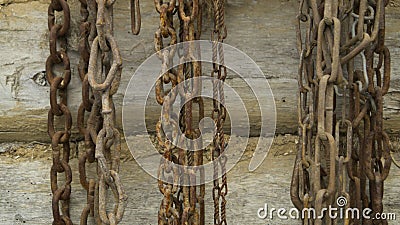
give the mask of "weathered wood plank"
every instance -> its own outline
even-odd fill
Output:
[[[252,157],[253,151],[246,151],[242,159],[228,174],[228,182],[229,192],[227,196],[227,212],[228,224],[269,224],[282,225],[291,224],[296,225],[302,223],[297,220],[282,220],[278,218],[262,220],[257,217],[257,210],[267,203],[269,208],[284,208],[288,210],[293,207],[289,194],[292,167],[294,160],[295,145],[294,141],[295,137],[278,137],[267,158],[255,172],[248,172],[249,159]],[[51,164],[51,151],[47,152],[49,160],[39,159],[29,160],[25,158],[14,160],[0,156],[0,170],[2,174],[0,178],[0,202],[1,210],[0,223],[5,225],[18,224],[48,225],[52,223],[50,179],[49,175]],[[121,162],[120,176],[128,196],[128,201],[123,220],[120,224],[139,225],[157,224],[157,214],[162,197],[157,186],[157,180],[146,173],[132,160]],[[384,212],[389,213],[396,213],[397,218],[400,214],[400,197],[398,193],[398,187],[400,176],[400,169],[393,167],[389,176],[385,183]],[[75,225],[79,223],[79,218],[82,210],[86,203],[85,191],[81,186],[79,182],[77,159],[73,158],[70,162],[73,173],[71,201],[71,217]],[[212,183],[207,183],[205,201],[206,207],[206,224],[212,224],[213,213],[212,200]],[[140,149],[147,150],[150,146],[143,146],[143,137],[132,137],[131,141]],[[250,138],[250,146],[254,146],[258,138]],[[233,144],[228,148],[233,151],[241,151]],[[395,221],[389,221],[389,225],[399,224]],[[90,170],[88,176],[93,176],[95,172]],[[88,224],[94,224],[91,218]],[[33,149],[25,149],[30,153]]]
[[[44,63],[48,55],[47,6],[49,1],[14,1],[8,0],[12,4],[1,6],[0,35],[0,141],[25,140],[48,140],[46,132],[46,121],[49,104],[49,86],[44,86]],[[294,20],[297,9],[297,2],[273,0],[269,1],[237,0],[230,0],[227,5],[226,16],[226,21],[229,32],[226,42],[248,54],[258,64],[270,83],[275,99],[277,115],[277,133],[297,133],[296,108],[296,78],[298,59],[295,44]],[[121,125],[121,111],[122,98],[130,78],[141,62],[154,52],[153,47],[153,35],[158,25],[158,14],[153,10],[153,1],[141,1],[141,8],[143,17],[141,34],[133,37],[129,32],[129,7],[127,1],[117,1],[115,8],[115,35],[120,46],[124,62],[123,78],[119,91],[115,96],[115,101],[117,106],[118,124]],[[400,13],[397,7],[388,7],[387,12],[387,26],[386,43],[391,50],[392,60],[392,83],[390,91],[385,98],[385,128],[391,132],[398,132],[400,128],[400,103],[400,68],[397,63],[400,59],[400,36],[398,29],[400,22]],[[73,75],[69,90],[68,98],[74,121],[81,97],[81,83],[77,74],[77,34],[80,17],[78,0],[71,0],[72,28],[70,46],[70,55]],[[158,110],[155,103],[149,105],[149,123],[154,124],[158,118]],[[245,96],[243,100],[251,107],[256,104],[245,88],[238,86],[238,92]],[[209,39],[210,24],[207,20],[204,24],[203,39]],[[257,113],[251,113],[250,118],[253,127],[259,126]],[[232,86],[240,83],[236,76],[230,74]],[[257,135],[257,131],[252,131],[252,135]]]

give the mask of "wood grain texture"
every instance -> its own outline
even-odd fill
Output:
[[[47,13],[48,0],[42,1],[12,2],[0,7],[0,115],[0,141],[47,140],[46,127],[47,110],[49,109],[49,88],[44,78],[44,63],[49,53],[48,48]],[[278,0],[265,1],[245,0],[229,0],[226,10],[226,22],[229,32],[226,42],[249,55],[260,67],[271,86],[276,104],[277,122],[277,133],[297,133],[296,108],[296,94],[297,86],[296,79],[298,59],[295,44],[294,20],[297,9],[297,1],[292,0],[288,1]],[[136,68],[149,56],[154,53],[153,41],[154,33],[158,26],[158,15],[154,9],[152,1],[141,1],[142,21],[142,29],[139,36],[130,35],[129,12],[129,6],[128,1],[117,1],[115,7],[115,34],[124,61],[121,87],[115,96],[118,123],[121,128],[121,110],[122,100],[128,83]],[[392,61],[392,74],[391,89],[385,97],[385,107],[384,111],[385,127],[391,134],[400,131],[400,68],[398,64],[400,56],[400,34],[398,28],[400,24],[400,12],[396,6],[387,8],[386,44],[391,51]],[[70,109],[73,113],[74,125],[76,125],[76,113],[81,100],[81,85],[77,71],[78,56],[77,47],[78,28],[80,19],[78,0],[70,0],[72,20],[69,45],[72,70],[72,79],[68,89],[69,93],[68,98]],[[257,103],[245,87],[240,86],[240,80],[237,76],[230,74],[230,81],[232,85],[237,87],[237,92],[243,94],[243,99],[250,107]],[[159,108],[155,104],[149,104],[149,113],[146,117],[151,131],[159,116]],[[210,21],[205,18],[202,39],[210,39]],[[250,121],[253,128],[259,127],[259,118],[257,113],[250,113]],[[250,134],[257,135],[257,131],[253,129]],[[209,104],[205,109],[210,112]],[[153,101],[155,97],[151,96],[149,100]]]
[[[292,169],[295,158],[295,137],[285,137],[276,138],[268,156],[256,171],[248,172],[249,159],[253,156],[253,150],[247,150],[242,158],[228,174],[227,216],[228,224],[240,224],[263,225],[267,224],[282,225],[301,225],[301,220],[280,220],[275,212],[273,221],[268,218],[264,220],[257,217],[257,210],[267,203],[269,208],[284,208],[288,210],[293,207],[289,193]],[[51,165],[51,151],[48,151],[48,161],[43,158],[31,160],[24,158],[13,160],[0,155],[0,170],[2,174],[0,178],[0,201],[1,211],[0,224],[8,225],[17,224],[47,225],[52,223],[51,202],[52,197],[51,193],[49,173]],[[157,214],[162,198],[157,186],[157,180],[142,170],[134,160],[125,161],[121,163],[120,176],[129,199],[121,225],[157,225]],[[398,188],[400,176],[400,170],[393,166],[389,176],[385,182],[384,213],[396,213],[397,220],[389,221],[389,225],[396,225],[400,211],[400,197],[398,193]],[[78,158],[71,158],[70,163],[73,173],[70,213],[73,224],[79,224],[79,218],[82,210],[86,203],[86,193],[79,183],[78,166]],[[212,183],[207,183],[206,188],[205,202],[206,206],[206,224],[212,224],[213,212],[212,191]],[[144,137],[136,136],[129,140],[138,150],[146,151],[151,155],[151,146],[144,146]],[[93,165],[88,166],[88,177],[94,176]],[[240,152],[234,143],[230,144],[229,150]],[[250,138],[249,143],[254,146],[258,138]],[[88,224],[95,224],[91,217]],[[237,141],[246,141],[243,137]],[[27,148],[28,152],[33,150]],[[84,152],[83,147],[80,152]]]

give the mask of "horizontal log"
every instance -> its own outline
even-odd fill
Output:
[[[47,114],[49,107],[49,87],[45,78],[44,64],[49,54],[47,22],[47,8],[49,1],[16,1],[8,0],[9,5],[2,6],[2,16],[0,24],[0,109],[0,141],[29,141],[34,140],[49,141],[47,134]],[[227,7],[226,24],[229,32],[226,42],[246,53],[258,64],[271,86],[276,106],[276,133],[297,133],[296,99],[297,85],[296,80],[298,57],[295,47],[295,34],[293,21],[297,12],[297,1],[277,1],[272,4],[267,1],[254,1],[249,4],[238,1],[229,1]],[[127,1],[117,1],[115,8],[115,34],[123,59],[123,70],[121,86],[118,93],[114,96],[117,110],[117,125],[121,128],[121,110],[123,97],[129,81],[137,67],[154,52],[153,37],[159,23],[159,18],[152,1],[141,1],[142,21],[142,29],[139,36],[130,35],[129,6]],[[386,43],[391,51],[392,72],[391,89],[385,97],[385,107],[384,111],[385,129],[393,133],[400,131],[400,103],[400,67],[396,64],[400,59],[400,40],[397,29],[400,24],[400,14],[397,7],[387,7]],[[77,71],[79,56],[77,51],[78,41],[78,30],[80,18],[78,0],[70,0],[72,22],[69,43],[69,54],[71,59],[72,79],[68,89],[68,103],[74,119],[73,134],[76,138],[76,113],[81,100],[81,84]],[[236,75],[229,73],[227,82],[236,88],[248,108],[251,129],[249,134],[258,136],[260,125],[260,114],[256,111],[257,101]],[[151,93],[146,117],[150,133],[154,131],[154,124],[158,121],[160,108],[156,103]],[[211,27],[210,21],[204,18],[202,39],[209,39]],[[206,102],[206,112],[211,113],[211,104]],[[206,64],[202,65],[208,68],[212,65]],[[235,121],[241,126],[242,121]],[[134,126],[128,130],[135,131]],[[240,65],[240,59],[236,62]]]

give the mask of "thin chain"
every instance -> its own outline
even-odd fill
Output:
[[[79,76],[82,82],[82,102],[78,110],[77,123],[80,134],[84,136],[85,146],[86,151],[79,157],[79,170],[80,182],[82,186],[87,192],[87,205],[82,211],[80,223],[82,225],[86,225],[89,215],[93,217],[95,210],[95,194],[98,183],[97,179],[94,177],[87,179],[86,168],[86,162],[93,163],[97,166],[95,158],[95,145],[98,132],[102,125],[101,112],[100,113],[101,102],[99,101],[98,92],[95,96],[89,84],[88,77],[88,71],[90,55],[90,47],[96,35],[96,24],[97,6],[95,0],[81,0],[81,14],[82,18],[80,26],[80,34],[79,45],[80,59],[78,67]],[[85,127],[85,112],[89,112],[89,116]],[[100,223],[99,218],[96,216],[96,222]]]
[[[180,64],[178,70],[178,83],[181,84],[178,89],[181,101],[183,112],[182,121],[184,136],[191,140],[199,138],[200,134],[199,129],[194,129],[193,112],[193,105],[196,99],[199,106],[199,117],[201,120],[204,116],[202,97],[192,98],[198,96],[201,89],[201,84],[200,80],[201,72],[201,66],[199,60],[200,55],[195,53],[196,45],[193,41],[200,36],[196,34],[195,25],[200,20],[199,15],[200,8],[198,0],[189,1],[179,0],[179,5],[180,33],[180,41],[183,47],[183,51],[180,57]],[[204,224],[204,185],[197,186],[192,185],[181,187],[182,193],[183,210],[181,224]],[[200,140],[196,144],[197,146],[192,146],[191,142],[185,143],[182,139],[181,146],[185,146],[189,150],[179,149],[179,164],[184,165],[183,178],[183,183],[192,184],[196,184],[196,172],[200,172],[200,177],[204,171],[199,171],[188,166],[198,167],[202,164],[203,150],[194,152],[190,150],[194,147],[198,150],[202,148]],[[198,202],[200,208],[196,207]],[[199,31],[202,27],[197,27]],[[199,196],[197,193],[200,188]]]
[[[204,203],[205,185],[183,185],[196,183],[196,173],[200,172],[200,179],[204,181],[204,170],[190,169],[186,166],[198,166],[203,164],[203,150],[199,150],[193,153],[190,149],[202,149],[199,128],[193,128],[193,103],[197,103],[199,107],[199,122],[204,116],[203,98],[196,97],[201,89],[200,77],[201,73],[201,66],[198,55],[193,55],[195,44],[189,42],[199,38],[201,29],[201,9],[197,0],[191,1],[178,0],[178,4],[174,0],[167,2],[155,0],[155,7],[160,16],[160,25],[155,34],[155,48],[162,63],[161,74],[156,84],[156,98],[158,103],[163,106],[163,113],[156,127],[158,141],[161,148],[160,152],[164,157],[160,163],[158,175],[159,181],[159,189],[164,197],[161,203],[158,218],[158,224],[204,224]],[[179,22],[179,40],[183,46],[179,55],[181,63],[177,69],[169,69],[177,49],[175,45],[178,40],[178,35],[173,25],[173,16],[178,12]],[[179,118],[173,111],[173,105],[179,93],[183,113]],[[164,48],[163,39],[170,38],[169,48]],[[198,139],[195,143],[185,143],[185,137],[189,139]],[[164,91],[163,84],[171,84],[171,90]],[[181,172],[176,165],[183,165],[185,169]],[[185,134],[179,137],[178,132],[180,128]],[[188,150],[176,146],[185,146]],[[195,24],[197,24],[197,29],[195,32]]]
[[[383,97],[388,91],[390,79],[390,53],[384,44],[385,28],[385,7],[388,2],[383,0],[373,1],[362,0],[357,2],[351,1],[328,0],[322,2],[301,0],[299,9],[297,31],[297,47],[300,57],[298,84],[298,117],[300,141],[292,178],[291,191],[292,202],[300,210],[306,207],[314,206],[317,212],[321,212],[323,205],[338,206],[337,197],[345,197],[348,203],[340,206],[346,208],[357,208],[360,212],[368,207],[372,209],[374,215],[383,211],[383,184],[388,175],[391,163],[388,135],[383,131]],[[338,223],[337,219],[325,217],[316,219],[305,218],[302,223],[307,224]],[[344,224],[372,224],[372,220],[351,218],[345,218]],[[374,221],[374,224],[388,224],[385,219]]]
[[[227,75],[227,71],[224,65],[224,55],[222,42],[223,42],[227,35],[224,19],[224,0],[213,0],[213,11],[214,15],[213,19],[214,27],[211,37],[211,40],[213,44],[213,70],[211,76],[215,78],[213,81],[213,109],[212,118],[216,125],[216,129],[211,149],[212,158],[214,162],[214,177],[213,175],[214,183],[213,191],[214,211],[214,225],[227,224],[226,217],[226,196],[228,192],[226,169],[227,158],[224,154],[225,146],[224,132],[223,128],[226,117],[225,98],[223,84]],[[221,180],[219,177],[219,172],[221,173]]]
[[[171,141],[178,128],[177,115],[172,112],[172,106],[177,96],[177,92],[175,87],[177,83],[177,74],[175,70],[169,68],[175,54],[176,48],[172,47],[168,49],[164,49],[164,45],[163,38],[170,38],[170,47],[177,43],[177,36],[173,24],[173,15],[175,11],[176,4],[175,0],[166,3],[155,0],[155,6],[156,10],[160,15],[160,25],[158,29],[155,33],[155,37],[154,41],[157,54],[162,63],[161,75],[156,83],[156,97],[157,101],[160,105],[164,105],[163,118],[160,118],[156,126],[156,131],[159,144],[161,147],[160,153],[164,156],[159,166],[158,173],[158,186],[160,191],[163,196],[158,214],[158,224],[163,224],[167,225],[171,224],[176,225],[180,224],[180,220],[182,215],[182,205],[177,196],[179,180],[179,172],[175,164],[178,164],[178,157],[173,152],[173,148]],[[163,121],[168,127],[172,127],[173,131],[170,133],[165,133],[162,128]],[[165,92],[163,86],[164,82],[166,84],[171,83],[171,91]],[[163,182],[166,180],[170,182]]]

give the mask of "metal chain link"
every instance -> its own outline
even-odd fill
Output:
[[[131,17],[131,28],[132,34],[137,35],[139,34],[141,27],[141,17],[139,4],[139,0],[132,0],[130,1]]]
[[[121,143],[121,137],[118,129],[115,128],[115,108],[112,97],[117,91],[120,82],[122,69],[122,61],[118,47],[113,34],[113,5],[116,1],[97,0],[97,16],[96,21],[97,35],[92,42],[87,74],[88,80],[95,97],[96,109],[100,111],[103,123],[101,129],[98,131],[96,139],[92,139],[95,143],[95,149],[94,153],[97,163],[98,181],[95,188],[94,213],[95,217],[99,216],[101,223],[108,224],[118,224],[122,219],[127,201],[127,197],[123,188],[118,174],[119,170]],[[113,202],[114,208],[112,212],[107,212],[107,189],[110,188],[113,193],[114,198]]]
[[[172,106],[177,96],[177,92],[175,87],[177,84],[177,74],[175,70],[169,69],[176,51],[175,47],[164,49],[164,45],[163,38],[170,38],[169,46],[172,46],[177,43],[177,35],[173,23],[173,14],[175,13],[176,1],[165,2],[154,0],[155,7],[160,16],[160,24],[158,29],[155,33],[154,43],[157,55],[162,62],[161,75],[157,81],[155,90],[157,102],[161,105],[164,105],[163,118],[160,118],[156,126],[157,139],[161,148],[160,153],[164,156],[158,168],[158,187],[163,197],[158,214],[158,224],[171,224],[176,225],[180,223],[182,212],[182,202],[180,202],[177,195],[179,182],[179,171],[175,164],[178,164],[178,157],[173,152],[173,148],[171,141],[173,136],[175,137],[179,128],[177,116],[172,110]],[[163,131],[163,123],[173,129],[170,134]],[[163,85],[171,83],[171,90],[165,91]],[[162,181],[167,180],[167,182]]]
[[[201,71],[199,59],[200,55],[194,55],[196,46],[192,41],[196,40],[196,35],[195,26],[196,20],[202,20],[198,17],[199,13],[199,0],[187,1],[179,0],[179,6],[180,32],[180,41],[182,44],[183,51],[180,57],[180,64],[178,68],[178,83],[181,84],[178,89],[181,101],[181,106],[184,102],[183,109],[182,121],[183,131],[185,137],[192,140],[198,138],[200,131],[193,128],[193,111],[194,96],[198,96],[201,89],[201,83],[200,81]],[[204,205],[196,198],[200,197],[197,194],[198,186],[181,186],[182,194],[183,209],[181,223],[184,224],[204,224]],[[196,169],[190,169],[186,166],[201,166],[200,161],[203,157],[203,150],[194,152],[190,150],[194,147],[189,143],[183,143],[183,139],[180,146],[184,146],[189,150],[179,149],[179,164],[185,165],[183,173],[183,182],[187,184],[191,183],[195,183],[196,177]],[[200,113],[199,117],[201,120],[204,116],[204,108],[201,97],[198,98]],[[195,205],[199,202],[202,213],[200,215],[199,209]],[[200,193],[201,199],[204,199],[204,191]],[[205,190],[202,184],[199,189]],[[197,145],[201,145],[201,142],[197,142]],[[196,146],[201,148],[203,146]],[[198,172],[203,173],[203,171]]]
[[[71,190],[72,173],[69,164],[70,147],[69,143],[72,121],[72,117],[67,105],[67,87],[71,78],[70,62],[67,53],[67,35],[69,31],[70,23],[70,12],[68,3],[64,0],[52,0],[48,8],[48,27],[50,35],[49,42],[50,54],[46,62],[46,73],[47,79],[50,85],[50,109],[48,113],[48,133],[51,139],[53,155],[53,164],[50,171],[51,189],[53,195],[52,199],[53,225],[66,224],[72,224],[69,213],[69,205]],[[56,132],[55,116],[64,119],[64,129]],[[63,19],[62,23],[57,23],[55,12],[63,12]],[[57,179],[59,173],[64,173],[65,177],[64,183],[60,185]],[[64,73],[58,76],[55,71],[58,64],[63,65],[63,69],[58,73]]]
[[[87,204],[81,215],[80,224],[87,224],[88,216],[94,216],[97,224],[118,224],[122,219],[127,199],[118,174],[120,157],[121,143],[120,133],[115,127],[115,109],[112,97],[117,91],[120,81],[122,66],[122,61],[118,47],[113,36],[113,5],[116,0],[80,0],[81,5],[80,10],[82,18],[80,26],[79,50],[80,58],[78,69],[79,75],[82,82],[82,102],[78,111],[77,124],[79,131],[84,137],[86,151],[79,158],[80,183],[87,192]],[[50,107],[48,118],[48,133],[52,140],[53,158],[53,163],[50,174],[51,180],[51,188],[53,195],[52,205],[54,225],[72,224],[69,213],[69,205],[71,190],[72,173],[69,164],[70,147],[69,143],[72,121],[71,114],[67,106],[67,87],[71,78],[70,64],[67,52],[67,41],[66,37],[69,31],[70,23],[70,11],[66,0],[52,0],[49,6],[48,15],[48,24],[50,35],[50,55],[46,62],[46,70],[47,78],[50,84]],[[132,32],[137,35],[141,27],[139,1],[131,0],[135,3],[131,5],[132,19]],[[96,163],[97,171],[97,178],[87,178],[86,169],[86,162]],[[114,195],[114,211],[107,213],[107,188],[111,188]],[[64,117],[64,130],[56,132],[55,123],[55,116]],[[56,76],[54,71],[57,64],[63,64],[63,76]],[[55,11],[63,12],[63,24],[56,23]],[[59,173],[65,173],[65,180],[63,185],[58,185],[57,177]],[[85,124],[85,111],[90,113]]]
[[[349,201],[343,208],[357,208],[360,212],[367,207],[372,208],[373,216],[383,211],[383,184],[388,175],[391,163],[389,138],[383,129],[383,96],[388,92],[390,79],[390,56],[388,48],[384,45],[385,27],[385,7],[388,2],[383,0],[371,1],[364,0],[356,1],[348,1],[328,0],[320,2],[313,0],[307,1],[301,0],[299,9],[297,29],[297,47],[300,57],[298,80],[298,117],[300,141],[293,172],[291,187],[291,200],[299,210],[313,206],[318,213],[326,205],[337,206],[336,198],[343,196]],[[303,224],[337,223],[338,219],[330,218],[326,215],[322,218],[304,218]],[[345,218],[344,224],[372,224],[372,220],[352,218]],[[374,221],[374,224],[388,224],[385,219]],[[373,60],[377,54],[377,60]]]
[[[160,152],[164,157],[160,163],[158,175],[160,192],[164,195],[158,215],[158,224],[204,224],[204,205],[205,185],[183,185],[196,183],[196,173],[199,173],[201,184],[205,177],[203,169],[190,169],[186,166],[199,166],[203,164],[203,155],[204,151],[200,137],[200,129],[193,126],[193,102],[199,105],[199,122],[204,116],[204,106],[202,97],[196,97],[201,89],[201,65],[199,61],[199,55],[194,55],[196,45],[190,41],[199,39],[201,31],[201,5],[198,0],[188,1],[181,0],[177,2],[173,0],[166,2],[155,0],[155,7],[160,16],[160,25],[155,34],[155,48],[162,63],[161,74],[156,84],[156,98],[158,103],[163,106],[163,113],[156,127],[158,141],[161,148]],[[182,42],[178,69],[169,69],[177,50],[175,45],[179,37],[179,42]],[[173,112],[173,105],[179,93],[183,113],[179,116]],[[179,24],[179,35],[175,30],[173,23],[173,16],[178,12]],[[169,44],[170,48],[165,49],[163,39],[171,38]],[[189,139],[197,139],[193,146],[189,143],[185,143],[185,137]],[[171,84],[171,89],[164,91],[164,84]],[[183,171],[178,170],[177,165],[185,165]],[[181,136],[177,135],[180,128],[184,134]],[[190,151],[193,147],[203,150]],[[176,146],[185,146],[188,150]]]
[[[213,0],[213,11],[214,15],[213,18],[214,28],[211,34],[212,48],[213,52],[212,56],[213,68],[211,76],[214,77],[213,84],[213,107],[212,118],[216,125],[216,127],[211,148],[212,159],[214,162],[214,173],[213,177],[214,181],[213,193],[214,209],[214,224],[217,225],[227,224],[226,217],[226,196],[228,192],[226,169],[226,165],[227,159],[225,155],[223,155],[225,148],[225,143],[223,126],[226,118],[225,99],[223,84],[227,75],[227,71],[224,65],[224,57],[223,46],[222,44],[227,35],[227,32],[224,20],[224,0]],[[219,172],[221,173],[221,180],[219,177]]]
[[[80,59],[78,67],[79,76],[82,82],[82,102],[78,110],[77,120],[77,124],[80,134],[84,136],[85,146],[85,152],[79,157],[79,170],[80,182],[82,186],[87,192],[87,205],[82,211],[80,223],[82,225],[86,225],[89,215],[93,218],[95,211],[95,195],[98,185],[98,180],[94,177],[87,179],[86,168],[86,162],[93,163],[97,166],[95,158],[95,145],[97,137],[97,134],[102,125],[102,121],[100,107],[99,94],[93,92],[89,84],[88,77],[88,71],[90,55],[90,47],[96,35],[96,26],[97,6],[95,0],[81,0],[81,12],[82,18],[80,26],[80,34],[79,45]],[[85,112],[89,112],[89,114],[86,124],[85,121]],[[100,224],[99,218],[95,218],[97,223]]]

